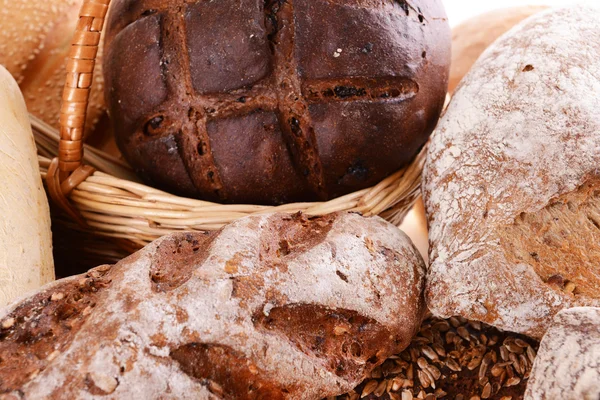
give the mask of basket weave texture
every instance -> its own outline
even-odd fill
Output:
[[[130,253],[161,236],[177,231],[192,230],[215,230],[236,219],[250,215],[274,212],[303,213],[310,215],[321,215],[338,211],[356,211],[368,216],[379,215],[398,226],[419,195],[420,180],[425,154],[424,149],[410,165],[391,175],[375,186],[327,202],[286,204],[281,206],[227,205],[179,197],[141,184],[127,164],[83,143],[83,133],[94,68],[102,29],[110,0],[85,0],[81,10],[67,64],[67,77],[63,94],[59,133],[33,116],[32,123],[39,153],[40,172],[45,180],[48,192],[54,203],[79,225],[80,230],[111,238]],[[57,218],[53,224],[73,224],[64,218]]]

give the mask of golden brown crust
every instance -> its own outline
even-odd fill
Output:
[[[25,98],[29,112],[58,129],[63,86],[66,78],[65,67],[73,33],[78,19],[78,13],[84,0],[50,0],[44,1],[12,0],[3,3],[2,29],[0,33],[0,63],[8,69],[18,82]],[[85,136],[109,136],[108,131],[95,131],[97,124],[106,112],[103,96],[103,80],[101,68],[102,48],[98,55],[98,61],[88,109]]]
[[[408,235],[415,246],[419,251],[423,257],[426,263],[428,263],[428,247],[429,249],[428,235],[427,220],[422,197],[419,197],[410,212],[406,216],[399,228]]]

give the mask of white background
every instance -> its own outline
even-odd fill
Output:
[[[490,10],[501,8],[529,5],[541,5],[558,6],[581,3],[600,6],[600,0],[442,0],[452,27],[469,18]]]

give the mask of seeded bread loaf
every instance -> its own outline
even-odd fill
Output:
[[[582,307],[562,311],[556,317],[552,325],[542,340],[537,358],[533,367],[525,398],[529,400],[549,400],[553,399],[572,400],[600,400],[600,308]]]
[[[317,218],[277,215],[244,218],[215,233],[183,233],[163,238],[112,267],[102,266],[83,275],[61,280],[4,310],[0,316],[0,392],[27,399],[49,398],[54,399],[98,398],[110,394],[111,398],[236,399],[314,399],[344,393],[359,384],[370,370],[407,346],[420,324],[423,314],[424,263],[406,236],[392,225],[379,218],[364,218],[355,214],[337,214]]]
[[[476,63],[455,94],[432,139],[424,172],[424,195],[430,228],[430,268],[426,298],[433,313],[443,317],[458,315],[540,338],[555,314],[563,308],[581,305],[600,305],[600,95],[600,10],[588,7],[573,7],[542,12],[524,21],[493,44]]]

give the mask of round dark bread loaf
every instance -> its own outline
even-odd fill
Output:
[[[375,184],[413,159],[435,126],[444,103],[450,64],[450,31],[441,1],[321,0],[243,0],[235,1],[115,0],[109,19],[105,44],[107,55],[104,60],[107,101],[120,149],[134,168],[151,184],[178,194],[226,202],[276,203],[334,198]]]
[[[314,399],[344,393],[359,384],[371,370],[408,345],[423,317],[424,262],[408,238],[396,227],[379,218],[363,218],[356,214],[335,214],[317,218],[276,214],[242,219],[215,233],[182,233],[163,238],[112,267],[102,266],[82,275],[57,281],[0,312],[0,393],[30,399],[122,398],[127,399]]]

